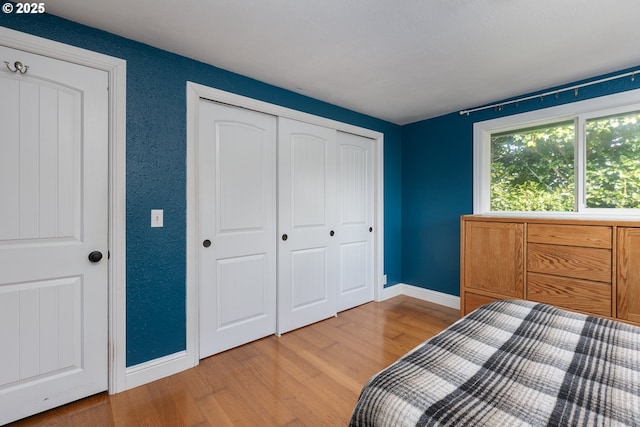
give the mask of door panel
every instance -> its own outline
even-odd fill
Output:
[[[328,262],[326,248],[313,248],[311,249],[306,249],[291,251],[291,270],[292,282],[295,286],[291,286],[291,308],[293,312],[311,308],[315,305],[321,305],[327,302],[330,298],[327,280]],[[333,314],[329,312],[329,317]]]
[[[0,370],[0,424],[36,413],[107,389],[108,370],[107,307],[108,155],[108,76],[105,72],[0,46],[0,60],[20,61],[29,66],[27,74],[13,73],[3,67],[0,73],[0,192],[0,337],[7,359],[3,358]],[[95,250],[106,254],[102,262],[91,263],[86,256]]]
[[[339,132],[337,133],[338,148],[337,172],[338,226],[336,236],[339,246],[339,266],[337,308],[342,311],[373,300],[374,290],[373,280],[374,268],[374,240],[373,236],[374,212],[373,149],[373,140],[360,136]]]
[[[82,182],[78,163],[80,159],[81,141],[74,133],[73,123],[79,123],[81,116],[80,106],[82,93],[78,91],[70,93],[68,89],[55,86],[45,81],[41,86],[11,78],[3,74],[4,78],[0,79],[0,93],[7,94],[6,103],[20,107],[8,110],[12,112],[7,116],[0,117],[3,127],[3,140],[0,146],[0,180],[17,184],[0,186],[0,196],[4,206],[0,218],[0,240],[17,240],[38,238],[69,237],[80,238],[77,234],[80,228],[78,223]]]
[[[327,197],[334,197],[327,194],[328,177],[326,175],[328,156],[326,139],[312,135],[302,134],[291,135],[290,146],[291,159],[290,168],[290,174],[287,178],[291,185],[291,209],[293,213],[292,227],[296,229],[308,229],[312,227],[327,227]]]
[[[278,151],[279,201],[278,222],[279,226],[278,277],[278,332],[282,333],[336,315],[337,262],[336,217],[336,183],[335,179],[336,151],[336,131],[331,129],[279,117]]]
[[[3,286],[0,290],[1,314],[2,323],[6,325],[1,332],[0,341],[6,345],[4,353],[7,357],[0,365],[0,386],[19,382],[69,369],[82,369],[81,356],[82,352],[81,319],[81,303],[82,277],[71,277],[62,279],[33,282],[27,285],[21,284]]]
[[[199,245],[200,357],[205,357],[274,333],[276,329],[276,225],[275,221],[276,143],[276,120],[273,116],[202,100],[199,104],[199,133],[197,145],[198,171],[199,234],[202,242],[209,240],[210,246]]]
[[[366,289],[371,276],[367,268],[370,264],[367,260],[368,248],[367,241],[362,242],[346,243],[340,244],[340,292],[339,301],[343,295],[360,290]],[[342,300],[339,306],[339,311],[352,307],[342,307]]]
[[[217,172],[215,193],[218,197],[217,234],[251,231],[264,232],[265,205],[268,201],[264,199],[264,186],[262,182],[265,172],[265,148],[262,136],[263,130],[250,127],[237,123],[218,123],[218,139],[215,168]]]
[[[218,260],[217,270],[218,274],[217,281],[219,285],[217,297],[219,313],[219,325],[220,329],[230,328],[246,322],[265,318],[269,311],[267,305],[265,275],[266,267],[264,254]]]
[[[502,296],[517,298],[524,298],[525,244],[525,230],[523,224],[473,221],[464,221],[464,258],[463,262],[464,274],[461,280],[466,290],[476,290],[487,292],[497,297]]]
[[[640,263],[637,261],[640,257],[640,228],[624,227],[617,228],[617,247],[618,251],[617,258],[617,317],[626,320],[640,324]]]

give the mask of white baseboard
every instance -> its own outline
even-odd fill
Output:
[[[400,283],[383,289],[381,296],[380,301],[400,295],[405,295],[448,307],[460,310],[460,297],[411,285],[402,283]]]
[[[395,297],[403,294],[403,284],[395,284],[397,285],[390,286],[382,289],[382,291],[379,295],[379,299],[376,301],[383,301],[387,299]]]
[[[170,355],[155,359],[130,367],[126,369],[126,389],[134,388],[160,379],[172,375],[190,368],[194,367],[193,358],[187,356],[187,351],[182,351]]]
[[[126,369],[126,389],[134,388],[146,384],[191,368],[198,364],[198,360],[188,355],[186,351],[182,351],[173,354],[152,360],[130,367]],[[379,296],[379,302],[400,295],[405,295],[448,307],[456,309],[460,309],[460,298],[456,296],[403,283],[400,283],[383,289]]]

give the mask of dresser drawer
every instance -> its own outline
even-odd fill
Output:
[[[611,316],[611,287],[609,284],[593,282],[584,280],[563,278],[533,273],[527,274],[527,299],[533,301],[545,303],[591,314],[606,316]]]
[[[612,277],[612,266],[611,251],[607,249],[602,249],[530,243],[527,246],[527,271],[588,280],[611,283]]]
[[[561,225],[549,224],[528,224],[527,240],[531,243],[540,243],[597,248],[612,249],[612,227],[606,226]]]

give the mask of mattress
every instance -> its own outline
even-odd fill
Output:
[[[640,328],[611,320],[566,311],[544,304],[518,300],[495,302],[479,308],[407,354],[392,365],[370,379],[364,387],[352,415],[350,426],[549,426],[640,426]]]

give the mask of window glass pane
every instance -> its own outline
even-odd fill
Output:
[[[586,125],[587,153],[586,178],[586,207],[591,208],[640,208],[640,112],[634,112],[588,120]]]
[[[575,211],[574,182],[574,154],[575,126],[573,121],[569,121],[491,135],[491,175],[490,206],[492,211],[519,211],[558,212]]]

